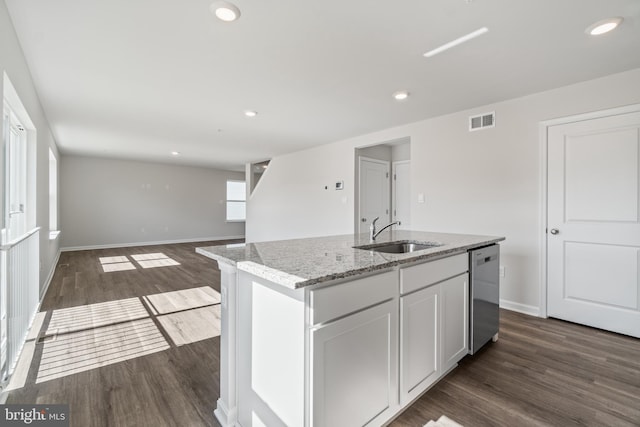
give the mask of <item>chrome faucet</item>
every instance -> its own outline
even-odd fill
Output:
[[[376,229],[376,223],[378,219],[379,221],[379,217],[376,217],[372,222],[370,226],[370,241],[375,241],[375,238],[383,231],[388,228],[393,226],[394,225],[401,225],[401,221],[396,221],[388,224],[383,227],[378,231]]]

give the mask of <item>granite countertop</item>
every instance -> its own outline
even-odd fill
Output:
[[[439,243],[443,245],[415,252],[402,254],[386,254],[352,247],[370,244],[368,233],[242,244],[202,247],[196,248],[196,252],[222,263],[232,265],[238,269],[293,289],[299,288],[333,280],[355,276],[404,264],[432,259],[464,252],[468,250],[502,241],[504,237],[393,230],[391,232],[385,231],[376,239],[376,244],[403,240]]]

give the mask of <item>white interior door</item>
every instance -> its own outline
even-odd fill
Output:
[[[361,157],[360,156],[359,169],[359,232],[364,233],[369,231],[369,227],[373,219],[380,217],[378,225],[385,225],[389,222],[390,214],[390,200],[389,193],[390,189],[389,168],[389,162]]]
[[[410,224],[410,161],[398,161],[393,163],[393,171],[392,207],[393,221],[400,221],[401,223],[400,228],[408,229]]]
[[[547,236],[548,298],[548,313],[551,316],[640,338],[640,204],[640,112],[636,112],[548,127],[548,232]]]

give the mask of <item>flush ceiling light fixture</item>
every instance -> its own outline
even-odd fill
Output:
[[[210,5],[210,11],[219,19],[226,22],[231,22],[237,20],[240,16],[240,11],[238,7],[231,3],[224,1],[216,1]]]
[[[251,110],[247,110],[244,112],[245,116],[250,117],[256,117],[258,113],[255,111]]]
[[[393,98],[398,101],[402,101],[407,99],[409,95],[409,92],[407,91],[398,91],[392,94]]]
[[[176,156],[180,155],[180,152],[176,151],[173,151],[172,150],[171,155]]]
[[[488,27],[484,27],[465,35],[445,44],[438,47],[423,54],[426,57],[431,57],[437,54],[461,44],[480,36],[488,32]]]
[[[584,32],[590,35],[600,35],[611,31],[617,27],[622,23],[623,19],[622,17],[615,17],[599,21],[589,26]]]

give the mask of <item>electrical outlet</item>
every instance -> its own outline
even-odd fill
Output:
[[[499,269],[499,276],[501,277],[505,277],[505,268],[504,266],[500,266]]]

